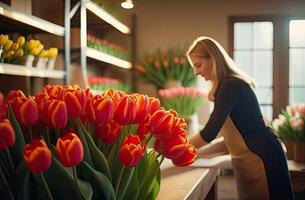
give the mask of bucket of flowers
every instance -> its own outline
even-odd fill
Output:
[[[286,142],[286,146],[289,146],[289,144],[293,144],[293,158],[296,162],[300,162],[305,163],[305,129],[304,125],[305,119],[305,104],[293,104],[295,105],[291,105],[287,106],[285,110],[282,110],[282,112],[283,113],[279,114],[279,117],[273,120],[273,128],[278,132],[279,136],[288,142]]]
[[[76,85],[58,86],[46,85],[42,91],[33,96],[26,96],[20,91],[10,91],[5,99],[0,94],[0,199],[140,199],[156,199],[160,186],[160,165],[164,158],[171,159],[174,165],[179,166],[191,165],[196,156],[196,149],[188,143],[185,121],[177,116],[176,112],[172,110],[165,110],[158,99],[140,94],[127,94],[118,90],[108,90],[94,96],[89,89],[83,89]],[[153,150],[146,148],[147,144],[153,137],[155,141]]]

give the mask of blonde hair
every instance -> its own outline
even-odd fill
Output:
[[[239,78],[244,81],[248,84],[254,89],[255,87],[255,83],[253,79],[248,75],[239,69],[231,58],[220,44],[215,40],[209,37],[201,36],[194,41],[187,51],[186,56],[190,64],[194,67],[193,63],[190,57],[190,54],[193,53],[203,57],[209,56],[213,63],[211,76],[211,80],[212,86],[209,92],[208,97],[209,100],[213,101],[215,97],[216,92],[221,82],[228,77],[235,77]]]

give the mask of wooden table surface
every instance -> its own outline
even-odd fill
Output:
[[[161,186],[159,194],[156,200],[185,200],[183,199],[192,200],[196,200],[203,199],[207,196],[209,192],[216,180],[219,173],[219,169],[211,169],[192,167],[176,167],[172,164],[170,160],[164,160],[161,166]]]

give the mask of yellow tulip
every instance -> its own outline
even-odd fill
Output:
[[[21,48],[24,44],[25,42],[25,37],[21,36],[19,36],[17,40],[17,42]]]
[[[49,49],[49,58],[55,58],[56,57],[58,53],[58,49],[53,47]]]
[[[9,36],[7,35],[5,35],[1,34],[0,37],[0,46],[4,46],[7,42],[9,40]]]
[[[35,43],[35,41],[36,40],[32,39],[28,42],[27,46],[29,50],[32,50],[35,46],[34,47]]]
[[[13,45],[13,41],[12,40],[8,40],[4,46],[4,51],[8,51],[11,47]]]
[[[15,51],[19,48],[19,44],[17,43],[13,43],[10,49],[13,51]]]
[[[14,57],[22,57],[24,54],[24,52],[22,48],[20,48],[15,52]]]
[[[10,50],[10,51],[5,52],[3,57],[6,58],[10,58],[14,53],[14,52]]]

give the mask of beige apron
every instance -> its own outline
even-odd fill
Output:
[[[265,169],[262,160],[257,155],[250,151],[240,133],[234,124],[229,116],[228,116],[221,130],[224,137],[224,141],[232,157],[232,165],[237,184],[238,199],[243,200],[265,200],[269,199],[268,186]]]

